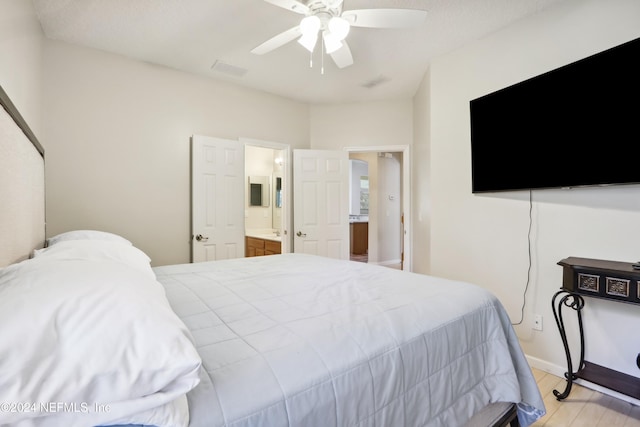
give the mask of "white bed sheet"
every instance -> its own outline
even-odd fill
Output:
[[[502,401],[518,403],[520,423],[525,427],[544,414],[544,406],[537,386],[503,307],[492,294],[474,285],[359,263],[298,254],[284,254],[271,256],[159,267],[153,269],[164,286],[173,309],[191,330],[203,362],[200,385],[188,394],[192,427],[247,426],[460,426],[488,403]]]

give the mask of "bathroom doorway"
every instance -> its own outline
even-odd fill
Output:
[[[348,148],[350,163],[350,228],[352,244],[351,259],[410,271],[410,244],[407,231],[410,225],[409,146],[386,146],[384,147],[360,147]],[[362,232],[366,233],[366,252],[362,254]]]
[[[350,240],[350,259],[354,261],[364,262],[368,262],[369,220],[369,164],[367,160],[368,154],[351,156],[349,160],[349,218]]]
[[[289,228],[290,214],[289,192],[290,147],[285,144],[251,139],[241,138],[245,148],[245,208],[244,212],[245,236],[280,243],[280,253],[287,253],[291,251]],[[252,202],[252,190],[255,195]]]

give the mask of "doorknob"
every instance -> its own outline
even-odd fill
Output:
[[[299,237],[306,237],[306,233],[301,233],[303,232],[299,231],[295,234]]]
[[[200,242],[201,241],[205,242],[208,241],[208,237],[205,237],[200,234],[199,234],[195,236],[195,239]]]

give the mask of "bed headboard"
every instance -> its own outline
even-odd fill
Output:
[[[44,149],[26,123],[5,92],[0,86],[0,124],[0,268],[27,258],[33,249],[42,247],[45,239],[45,195],[44,172]]]

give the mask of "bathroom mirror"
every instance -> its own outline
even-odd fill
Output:
[[[269,177],[265,176],[249,176],[249,206],[257,206],[268,207],[270,199],[269,193],[270,193]]]
[[[369,214],[369,176],[360,176],[360,198],[359,196],[360,204],[360,214]]]
[[[281,208],[282,206],[282,178],[276,175],[275,180],[275,197],[274,201],[276,209],[277,208]]]

